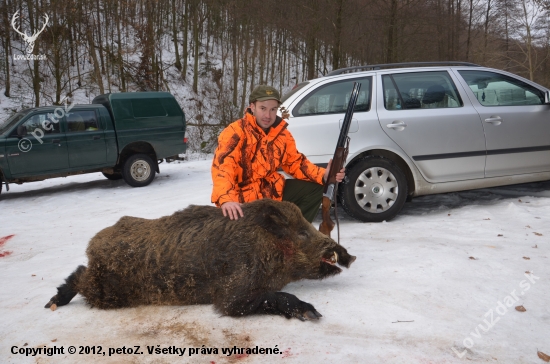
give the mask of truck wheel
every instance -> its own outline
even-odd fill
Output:
[[[122,171],[122,175],[126,183],[133,187],[141,187],[149,185],[155,177],[154,161],[147,155],[143,154],[136,154],[129,157],[125,162]]]
[[[391,160],[377,156],[368,156],[352,166],[341,186],[340,193],[343,208],[350,216],[364,222],[375,222],[388,221],[395,217],[404,205],[407,197],[407,183],[405,175],[401,169]]]
[[[107,179],[112,180],[119,180],[123,178],[121,173],[118,173],[116,172],[112,174],[110,174],[102,172],[102,173]]]

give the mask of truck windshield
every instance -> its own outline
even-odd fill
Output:
[[[5,133],[8,130],[15,124],[21,120],[25,115],[29,113],[31,109],[27,109],[19,112],[13,115],[5,120],[0,121],[0,135]]]

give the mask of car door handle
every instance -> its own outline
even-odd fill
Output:
[[[502,122],[502,118],[498,116],[492,116],[484,120],[486,123],[490,123],[494,125],[500,125]]]
[[[99,140],[101,137],[97,135],[95,136],[93,136],[93,140]]]
[[[52,142],[54,144],[59,144],[60,143],[60,139],[53,139]]]
[[[394,121],[390,124],[386,124],[387,128],[393,129],[398,131],[402,131],[407,125],[406,123],[402,121],[397,120],[395,121]]]

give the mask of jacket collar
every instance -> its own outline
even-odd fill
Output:
[[[248,108],[243,118],[243,119],[248,127],[254,130],[254,134],[258,140],[267,137],[268,141],[274,140],[279,134],[287,128],[288,123],[277,115],[276,120],[267,133],[257,124],[255,116],[251,112]]]

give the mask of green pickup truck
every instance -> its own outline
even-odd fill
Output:
[[[4,121],[0,121],[0,193],[4,184],[9,191],[9,183],[21,183],[86,173],[102,172],[105,177],[114,180],[123,178],[132,187],[142,187],[151,183],[156,173],[160,173],[158,164],[164,159],[169,162],[179,158],[178,155],[186,151],[185,131],[186,127],[185,115],[173,96],[166,92],[109,93],[97,96],[90,105],[74,105],[39,107],[20,111]]]

